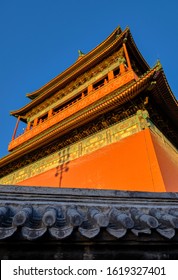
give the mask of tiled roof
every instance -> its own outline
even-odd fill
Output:
[[[129,28],[127,28],[123,31],[118,27],[100,44],[97,46],[87,54],[73,64],[68,68],[46,84],[39,89],[27,95],[32,101],[23,107],[17,110],[11,112],[11,115],[16,115],[20,114],[25,110],[35,106],[47,98],[57,90],[76,78],[81,74],[85,73],[88,69],[92,67],[100,60],[112,53],[117,49],[119,49],[123,42],[123,38],[127,38],[127,43],[132,53],[137,59],[139,63],[143,73],[144,73],[150,69],[149,65],[147,63],[142,56],[137,47],[134,41]]]
[[[162,239],[170,240],[178,237],[178,193],[151,193],[95,190],[75,189],[67,189],[27,187],[5,186],[7,187],[0,186],[0,240],[11,238],[21,240],[27,239],[31,241],[42,238],[62,240],[69,237],[75,240],[76,236],[80,239],[86,238],[88,240],[96,238],[109,239],[108,235],[112,239],[128,238],[133,239],[134,236],[141,240],[142,236],[147,236],[147,240],[151,239],[154,234],[157,240]]]

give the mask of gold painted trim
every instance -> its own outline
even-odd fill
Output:
[[[84,139],[66,147],[48,156],[28,165],[28,166],[22,168],[0,179],[0,184],[16,184],[27,179],[40,174],[56,167],[56,173],[59,167],[63,164],[65,164],[78,158],[88,154],[108,145],[119,141],[122,139],[140,131],[140,127],[139,125],[137,116],[133,116],[123,121],[113,125],[106,129],[104,129],[99,132],[85,138]]]

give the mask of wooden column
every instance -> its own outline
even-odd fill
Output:
[[[34,121],[33,126],[36,126],[38,122],[38,118],[37,117]]]
[[[109,81],[113,79],[114,79],[114,75],[113,71],[109,71],[111,72],[108,72],[108,77]]]
[[[88,93],[90,93],[93,89],[93,85],[91,83],[88,87]]]
[[[126,68],[124,64],[125,63],[121,63],[119,66],[120,70],[120,74],[124,74],[122,73],[126,72]]]
[[[16,134],[18,127],[20,119],[20,116],[18,116],[18,117],[15,128],[13,133],[12,140],[14,140],[16,136]]]
[[[53,113],[53,109],[50,109],[48,112],[48,118],[52,117]]]
[[[31,126],[31,122],[28,122],[27,126],[26,131],[30,130]]]
[[[123,41],[123,46],[124,52],[126,59],[128,67],[129,70],[133,69],[132,68],[129,56],[127,50],[126,44],[125,43],[127,39],[126,38],[124,43]]]

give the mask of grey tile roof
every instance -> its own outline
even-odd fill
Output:
[[[147,240],[151,239],[153,234],[158,241],[161,238],[170,240],[178,237],[178,193],[164,193],[130,192],[106,190],[69,189],[9,186],[0,186],[0,239],[2,240],[11,238],[21,240],[25,239],[30,241],[44,237],[48,239],[62,240],[69,237],[75,240],[77,234],[79,239],[85,238],[90,240],[96,238],[116,239],[125,238],[132,239],[135,237],[141,240],[143,236],[147,236]]]

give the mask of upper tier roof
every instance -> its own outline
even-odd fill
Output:
[[[142,56],[137,47],[134,41],[129,28],[126,28],[123,32],[120,27],[117,27],[102,43],[97,46],[87,54],[81,57],[77,61],[64,71],[39,89],[27,95],[32,100],[30,103],[19,109],[11,112],[11,115],[17,116],[25,113],[32,108],[39,104],[58,90],[66,86],[70,82],[82,74],[95,65],[104,58],[108,56],[121,47],[125,38],[127,38],[127,46],[128,50],[134,57],[137,61],[139,68],[140,72],[143,74],[151,68],[149,66]]]

